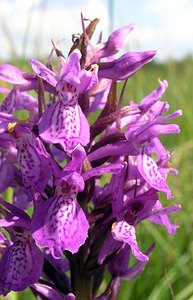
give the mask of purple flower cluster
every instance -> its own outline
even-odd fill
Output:
[[[29,60],[34,73],[26,73],[11,65],[0,65],[0,79],[11,84],[12,88],[0,88],[5,97],[0,107],[0,192],[4,193],[8,188],[12,190],[12,199],[0,199],[0,294],[5,295],[11,291],[20,291],[30,287],[35,294],[52,300],[93,299],[116,299],[121,279],[129,279],[137,277],[143,270],[155,245],[150,246],[144,253],[139,249],[136,236],[137,224],[145,220],[165,226],[169,234],[176,233],[177,225],[171,224],[167,215],[181,209],[179,205],[163,207],[159,199],[159,192],[165,193],[168,199],[172,198],[171,190],[166,182],[168,173],[177,174],[176,170],[172,169],[169,161],[173,153],[166,150],[158,136],[165,134],[179,133],[179,127],[167,121],[181,115],[181,110],[168,114],[169,105],[161,99],[167,87],[167,82],[159,80],[159,86],[138,104],[132,102],[123,107],[122,104],[127,80],[145,64],[152,60],[156,51],[129,52],[118,57],[116,55],[125,45],[126,39],[134,25],[128,25],[113,32],[105,43],[99,41],[94,47],[90,42],[97,20],[93,20],[87,28],[83,27],[83,34],[75,39],[66,59],[54,42],[53,49],[56,53],[58,65],[55,72],[52,66],[52,53],[46,65],[35,59]],[[111,274],[110,282],[101,295],[97,296],[105,271]],[[19,110],[27,110],[28,118],[24,120],[16,118],[14,113]],[[118,81],[124,81],[120,97],[117,96],[116,90]],[[129,262],[131,256],[137,259],[136,264],[130,267]]]

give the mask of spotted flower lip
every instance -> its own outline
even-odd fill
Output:
[[[45,112],[39,122],[39,134],[42,139],[47,142],[56,144],[59,143],[65,151],[70,152],[74,151],[75,148],[80,144],[85,146],[89,143],[90,137],[90,131],[88,123],[79,105],[77,104],[70,106],[64,106],[63,101],[58,101],[49,107]]]
[[[74,179],[80,177],[82,177],[76,173],[72,172],[70,175],[68,172],[67,177],[60,178],[58,182],[56,191],[53,197],[40,204],[36,206],[34,214],[32,219],[33,237],[40,248],[48,247],[52,255],[55,259],[62,257],[65,250],[68,250],[72,253],[76,253],[80,247],[85,241],[88,235],[88,231],[89,225],[85,215],[82,209],[76,200],[77,190],[82,187],[76,184],[81,181],[80,179],[75,182]],[[77,176],[72,179],[73,174]],[[68,178],[68,181],[65,180]]]
[[[41,274],[42,267],[43,263],[43,257],[41,252],[32,240],[28,240],[21,238],[12,243],[14,244],[8,248],[0,262],[0,279],[1,277],[0,284],[0,293],[5,296],[12,290],[15,291],[20,291],[25,289],[31,284],[32,284],[38,280]]]
[[[112,233],[113,237],[119,241],[121,241],[129,244],[132,253],[134,257],[135,257],[140,261],[147,261],[149,260],[148,256],[144,255],[138,248],[138,247],[135,234],[135,230],[134,226],[128,224],[128,223],[124,221],[121,221],[113,223],[112,228]]]
[[[171,191],[169,187],[166,182],[165,178],[163,176],[159,171],[158,167],[156,163],[151,157],[151,156],[145,153],[145,149],[143,147],[142,153],[138,155],[137,162],[138,169],[140,173],[150,186],[151,186],[157,190],[161,191],[166,193],[168,199],[171,199],[172,197]]]
[[[3,256],[0,261],[0,293],[5,296],[12,290],[16,291],[20,291],[27,288],[31,284],[35,283],[39,278],[41,274],[43,263],[43,254],[35,244],[31,236],[31,226],[30,219],[26,213],[10,204],[0,199],[2,214],[5,214],[5,218],[0,220],[0,226],[4,227],[9,233],[12,239],[12,243],[8,245],[6,250],[3,254]]]

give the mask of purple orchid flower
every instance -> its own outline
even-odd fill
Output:
[[[67,172],[58,180],[55,193],[53,197],[44,201],[37,205],[32,219],[33,237],[40,248],[48,247],[53,257],[58,258],[62,257],[65,250],[68,250],[73,253],[76,253],[81,245],[85,243],[89,226],[85,214],[77,202],[76,197],[78,190],[82,190],[84,183],[82,178],[77,172]]]
[[[81,169],[82,163],[85,157],[85,150],[81,147],[73,151],[72,159],[62,172],[58,173],[58,178],[56,181],[56,189],[53,196],[45,201],[38,202],[35,208],[35,211],[32,219],[33,237],[40,248],[48,247],[53,257],[58,258],[62,257],[65,250],[68,250],[72,253],[76,253],[81,245],[84,243],[88,235],[88,231],[89,225],[86,217],[76,198],[78,191],[82,191],[84,188],[84,181],[82,177],[79,173]],[[78,155],[79,160],[76,159]]]
[[[8,231],[10,235],[13,243],[9,245],[3,255],[0,261],[0,293],[4,296],[12,290],[15,291],[20,291],[26,289],[30,285],[36,282],[40,277],[43,265],[43,254],[36,245],[33,240],[31,234],[31,222],[29,217],[24,212],[10,204],[0,199],[0,212],[4,215],[4,219],[0,219],[0,226],[4,227]]]
[[[151,189],[144,192],[142,186],[143,188],[144,182],[143,177],[140,177],[141,174],[133,173],[131,164],[129,164],[129,169],[127,169],[126,163],[124,167],[119,174],[115,174],[112,178],[112,210],[115,217],[116,215],[117,221],[113,223],[111,231],[114,239],[120,242],[128,244],[134,257],[141,261],[147,261],[148,257],[141,253],[141,252],[138,248],[136,237],[135,228],[138,223],[142,220],[148,218],[154,211],[158,204],[158,196],[156,190]],[[170,212],[174,212],[181,208],[178,206],[172,207],[166,212],[164,217],[159,216],[155,217],[155,222],[160,223],[159,222],[167,226],[169,232],[175,232],[176,228],[176,225],[171,225],[171,224],[166,214]],[[141,184],[142,185],[140,188],[140,183],[137,183],[138,187],[137,191],[138,195],[133,197],[125,192],[125,179],[129,183],[130,181],[130,190],[132,186],[133,178],[135,178],[135,182],[137,182],[137,176],[142,179]],[[99,254],[103,256],[103,251],[105,251],[106,246],[103,247],[102,254]],[[114,243],[114,247],[118,247],[119,244]],[[107,237],[109,245],[110,244],[109,239],[112,237]],[[128,178],[126,178],[126,172],[130,172],[127,174]],[[117,249],[111,246],[111,249]],[[105,245],[108,244],[105,241]],[[162,215],[161,209],[160,214]],[[159,212],[156,213],[159,215]]]
[[[81,52],[75,49],[70,55],[61,70],[59,79],[55,74],[42,64],[35,60],[31,60],[32,67],[38,76],[39,76],[55,87],[58,93],[58,101],[47,108],[39,122],[39,134],[43,140],[49,143],[59,143],[65,151],[72,152],[79,143],[85,146],[89,143],[89,125],[78,103],[78,96],[93,86],[97,84],[97,68],[90,69],[92,71],[81,70],[80,65]]]
[[[38,191],[43,191],[50,177],[51,173],[51,158],[46,151],[44,146],[40,139],[33,134],[30,129],[30,125],[25,124],[21,124],[17,123],[9,123],[8,131],[12,136],[16,144],[17,152],[17,157],[20,168],[22,175],[23,183],[26,188],[34,188]]]

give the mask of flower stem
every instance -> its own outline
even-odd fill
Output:
[[[90,300],[92,299],[93,283],[93,278],[92,274],[91,276],[87,274],[82,270],[81,270],[79,265],[77,263],[71,262],[71,277],[72,287],[72,291],[76,296],[76,300],[86,300],[84,299]]]

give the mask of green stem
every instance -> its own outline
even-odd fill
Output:
[[[93,283],[93,276],[89,276],[82,270],[80,270],[80,266],[79,265],[74,263],[75,262],[71,262],[71,275],[72,287],[72,291],[75,295],[76,296],[76,300],[90,300],[92,299]]]

